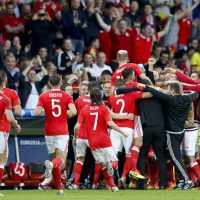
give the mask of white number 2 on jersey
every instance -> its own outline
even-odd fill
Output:
[[[52,115],[55,117],[59,117],[61,114],[61,109],[60,105],[56,104],[61,102],[60,101],[59,99],[51,99],[52,106],[52,110],[55,110],[53,111],[52,111]]]
[[[96,130],[97,126],[98,116],[98,112],[93,112],[95,113],[90,113],[90,115],[94,115],[95,117],[94,123],[93,130]]]
[[[121,104],[121,108],[119,113],[122,114],[126,114],[128,113],[124,113],[125,103],[123,99],[118,99],[116,102],[117,105]]]

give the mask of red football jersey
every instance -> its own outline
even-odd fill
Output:
[[[85,95],[85,96],[79,98],[75,101],[75,105],[77,109],[78,115],[78,117],[81,111],[86,105],[90,105],[91,101],[89,96]],[[78,138],[81,139],[88,139],[87,136],[87,130],[86,123],[83,123],[80,128],[78,134]]]
[[[132,46],[131,42],[133,35],[134,33],[135,35],[135,30],[131,29],[127,29],[124,34],[115,33],[117,32],[112,28],[111,28],[109,32],[110,33],[110,37],[112,42],[111,57],[111,59],[116,59],[117,53],[120,50],[126,50],[128,53],[129,54],[132,50]],[[130,59],[130,54],[129,56],[128,54],[129,57]]]
[[[8,88],[3,88],[3,90],[2,91],[5,96],[10,100],[11,106],[12,108],[16,106],[21,104],[19,97],[16,91]],[[7,120],[6,116],[4,114],[4,120],[5,132],[8,133],[10,132],[11,126],[10,124]]]
[[[132,39],[132,44],[133,48],[131,54],[131,62],[133,62],[137,64],[144,64],[148,62],[148,60],[151,56],[151,52],[153,44],[153,38],[154,36],[155,40],[158,40],[158,34],[155,34],[155,35],[148,38],[145,37],[140,34],[136,34]]]
[[[67,135],[68,133],[68,127],[67,120],[68,118],[67,113],[67,109],[69,104],[74,103],[72,97],[68,94],[58,89],[52,89],[52,90],[42,93],[39,98],[38,105],[36,106],[40,106],[43,107],[46,115],[45,122],[45,135],[48,136],[63,135]]]
[[[55,15],[55,13],[52,8],[54,5],[56,8],[56,12],[63,10],[61,8],[61,6],[59,2],[51,1],[50,2],[47,6],[47,4],[45,4],[45,8],[46,12],[48,12],[49,15],[52,20],[54,21],[56,20]],[[41,2],[37,2],[34,7],[34,11],[37,12],[39,11],[44,4],[45,1]]]
[[[127,85],[125,86],[129,88],[136,87],[137,87],[138,83],[139,82],[128,82],[124,85]],[[138,116],[139,114],[139,109],[137,104],[135,104],[135,107],[134,114]]]
[[[179,27],[178,40],[178,44],[181,45],[187,45],[188,41],[188,40],[190,37],[191,30],[192,24],[192,20],[189,18],[184,18],[180,20],[179,21]]]
[[[111,106],[114,113],[127,114],[135,113],[135,101],[142,98],[142,92],[131,92],[131,93],[119,95],[113,95],[109,97],[108,104]],[[134,120],[112,120],[120,127],[125,127],[134,128]]]
[[[122,75],[122,71],[126,68],[132,68],[135,73],[136,76],[139,76],[144,73],[142,71],[139,67],[139,66],[133,63],[126,63],[128,64],[124,64],[120,66],[117,68],[112,76],[111,82],[112,86],[114,85],[116,80],[119,79],[123,78]]]
[[[84,107],[81,112],[78,118],[78,122],[82,123],[80,124],[86,123],[87,128],[88,140],[91,151],[92,150],[100,148],[104,148],[112,146],[110,138],[108,132],[107,128],[107,123],[108,121],[112,121],[108,107],[103,104],[100,105],[94,104],[93,105],[87,106]]]
[[[0,131],[2,132],[6,132],[4,123],[5,111],[5,110],[9,109],[7,110],[11,110],[11,104],[8,98],[2,93],[0,93]]]

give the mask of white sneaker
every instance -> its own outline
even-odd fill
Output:
[[[106,168],[107,168],[108,175],[113,176],[114,175],[114,171],[112,166],[110,162],[107,162]]]
[[[97,185],[93,184],[91,188],[91,189],[96,190],[97,189]]]
[[[47,160],[45,162],[45,168],[46,166],[45,173],[45,177],[48,179],[52,179],[52,173],[53,165],[51,161]]]
[[[0,195],[2,198],[4,196],[1,192]]]
[[[57,195],[64,195],[64,191],[62,190],[58,190]]]
[[[119,191],[118,187],[114,186],[116,187],[113,187],[111,188],[112,192],[118,192]]]
[[[77,185],[73,185],[72,188],[74,190],[78,190],[79,187]]]

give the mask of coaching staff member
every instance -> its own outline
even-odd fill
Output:
[[[187,118],[190,106],[193,101],[198,97],[198,93],[194,92],[186,95],[182,93],[182,88],[179,82],[167,82],[167,88],[168,94],[158,91],[161,89],[159,88],[156,89],[151,86],[146,86],[140,83],[139,86],[143,87],[145,92],[150,92],[156,97],[164,101],[165,109],[165,130],[167,138],[167,146],[170,157],[173,164],[178,175],[178,181],[175,189],[189,189],[193,187],[193,184],[188,175],[184,165],[181,158],[180,151],[180,146],[184,136],[184,123]]]

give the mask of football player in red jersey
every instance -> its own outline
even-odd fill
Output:
[[[78,118],[78,121],[74,129],[75,134],[77,133],[81,125],[81,124],[85,123],[87,128],[87,132],[89,145],[96,162],[100,163],[102,165],[103,169],[103,174],[109,184],[114,192],[118,191],[118,189],[115,185],[112,176],[114,171],[110,162],[113,161],[117,161],[117,158],[114,152],[109,135],[108,134],[107,126],[117,131],[126,137],[128,133],[126,133],[117,126],[112,120],[109,109],[102,103],[102,97],[101,90],[98,88],[93,88],[91,91],[90,95],[91,101],[91,105],[84,108],[82,110]]]
[[[79,184],[79,180],[84,162],[86,154],[87,147],[89,147],[87,136],[86,124],[84,123],[83,123],[80,128],[76,135],[75,133],[74,136],[73,142],[76,146],[76,162],[74,166],[74,180],[73,184],[72,189],[78,189]],[[78,115],[78,117],[81,111],[86,105],[90,105],[90,96],[88,95],[82,95],[75,101],[75,105],[77,109]],[[90,86],[92,88],[93,85],[91,84],[90,83],[86,91],[90,90]],[[86,87],[85,85],[84,87]]]
[[[40,95],[37,106],[35,112],[36,115],[41,115],[45,112],[46,115],[45,120],[45,137],[48,153],[52,156],[52,161],[45,161],[46,170],[45,171],[45,175],[48,180],[51,180],[53,174],[53,180],[54,178],[55,185],[58,190],[58,195],[63,195],[62,185],[61,180],[61,168],[65,167],[64,165],[67,153],[69,137],[68,128],[67,122],[68,116],[71,117],[76,115],[77,113],[72,97],[68,94],[60,90],[61,82],[61,78],[58,74],[51,76],[49,82],[51,86],[51,90],[44,93]]]
[[[123,130],[127,133],[128,133],[128,137],[126,138],[124,137],[116,131],[115,130],[111,130],[110,136],[116,155],[120,152],[122,151],[122,147],[125,147],[126,159],[124,166],[124,168],[121,179],[119,180],[119,184],[122,188],[126,189],[126,177],[131,168],[132,170],[129,175],[133,176],[132,178],[140,179],[144,179],[145,177],[141,175],[139,171],[137,169],[137,161],[139,153],[140,148],[142,144],[142,136],[137,134],[139,133],[133,129],[135,125],[133,118],[132,120],[114,120],[115,123]],[[115,94],[110,97],[109,96],[108,105],[112,106],[112,110],[114,113],[118,113],[122,115],[126,115],[131,113],[135,113],[135,108],[136,100],[139,99],[144,98],[148,98],[153,95],[149,93],[134,92],[130,93],[121,95],[117,95]],[[115,83],[116,90],[117,89],[123,87],[125,87],[125,81],[122,79],[118,79]],[[132,147],[133,141],[134,141],[134,143],[133,147]],[[131,146],[132,150],[131,152]]]
[[[21,131],[21,127],[19,126],[12,113],[12,107],[10,102],[8,98],[3,93],[3,85],[5,78],[4,80],[3,76],[0,76],[0,184],[4,173],[4,166],[5,166],[7,162],[8,152],[8,135],[9,137],[7,130],[9,125],[5,124],[5,122],[8,123],[12,124],[16,129],[17,133]]]

